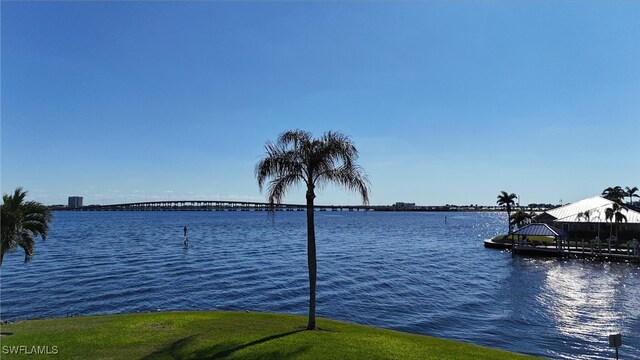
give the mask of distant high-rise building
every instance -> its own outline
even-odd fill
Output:
[[[74,208],[83,206],[83,197],[75,196],[71,196],[69,197],[68,198],[68,206]]]

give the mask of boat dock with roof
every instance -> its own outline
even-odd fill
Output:
[[[609,261],[619,261],[640,263],[640,208],[631,204],[622,204],[601,196],[595,196],[546,211],[535,217],[536,222],[525,226],[510,234],[485,241],[484,246],[488,248],[510,249],[512,253],[527,256],[543,256],[573,258],[584,258]]]
[[[568,240],[566,232],[546,224],[535,223],[525,226],[511,234],[509,240],[503,241],[485,240],[484,245],[489,248],[510,249],[513,255],[547,257],[570,258],[580,258],[607,261],[612,261],[640,263],[640,254],[639,243],[637,239],[624,243],[619,243],[612,237],[602,242],[598,237],[591,240]]]

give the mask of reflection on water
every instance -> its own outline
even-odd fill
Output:
[[[504,307],[510,309],[507,316],[513,322],[524,327],[516,326],[512,335],[536,348],[546,348],[544,355],[556,359],[601,359],[610,358],[614,350],[608,348],[608,334],[619,333],[623,334],[623,345],[620,349],[623,358],[639,358],[640,354],[638,339],[640,332],[640,289],[638,282],[640,271],[637,265],[618,263],[605,263],[580,260],[530,259],[514,257],[512,270],[500,294],[509,298]]]
[[[631,306],[640,307],[640,299],[623,293],[626,289],[624,277],[632,276],[631,267],[613,265],[613,270],[610,264],[597,264],[589,263],[585,267],[581,261],[576,261],[574,266],[563,266],[555,267],[547,271],[543,290],[538,297],[539,304],[549,309],[553,314],[556,328],[561,335],[578,340],[576,346],[585,345],[590,347],[592,338],[605,338],[608,334],[621,333],[629,334],[624,327],[624,319],[634,314],[625,313],[624,307],[614,305],[618,299],[629,299]],[[597,271],[597,276],[593,275],[592,267],[602,267],[601,271]]]
[[[504,213],[389,213],[325,212],[317,214],[318,278],[318,316],[436,336],[559,359],[611,359],[606,335],[618,331],[623,334],[622,359],[640,358],[640,269],[639,265],[596,263],[581,260],[527,259],[483,247],[482,240],[504,231]],[[38,244],[36,259],[25,267],[19,254],[8,254],[0,272],[2,296],[0,304],[2,319],[33,318],[165,310],[220,309],[283,312],[301,314],[307,313],[306,213],[284,212],[272,217],[260,212],[57,213],[47,242]],[[183,225],[189,225],[189,247],[183,245]]]

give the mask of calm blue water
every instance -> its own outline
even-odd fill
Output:
[[[621,359],[640,358],[640,266],[626,264],[515,258],[508,253],[484,248],[482,240],[504,231],[504,213],[409,213],[317,212],[318,280],[318,316],[470,342],[503,349],[561,359],[612,359],[606,334],[622,332]],[[29,265],[22,265],[22,253],[8,254],[1,270],[1,317],[8,320],[112,313],[202,309],[247,310],[307,314],[306,222],[305,212],[277,212],[274,218],[262,212],[56,212],[48,241],[37,243],[37,255]],[[189,226],[189,248],[181,246],[184,225]]]

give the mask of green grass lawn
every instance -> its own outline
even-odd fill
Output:
[[[262,313],[224,312],[203,312],[178,312],[129,314],[37,320],[29,320],[2,326],[1,332],[13,334],[1,338],[2,359],[24,358],[29,359],[47,358],[52,359],[277,359],[527,359],[531,357],[454,341],[381,329],[319,318],[317,323],[320,330],[305,332],[306,318],[302,316]],[[35,353],[34,346],[47,347],[50,353],[55,351],[57,355],[7,354],[14,346],[25,346],[27,351]]]

